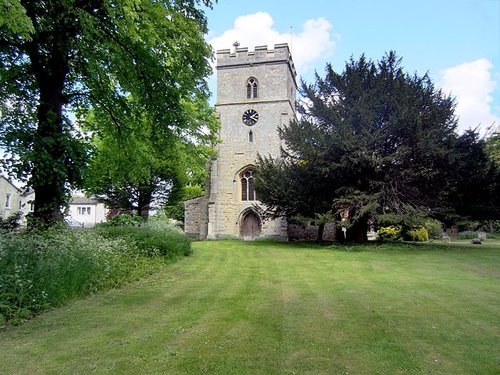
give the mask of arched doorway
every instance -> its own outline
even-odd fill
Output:
[[[243,217],[241,221],[240,228],[240,235],[246,240],[253,240],[260,235],[261,227],[261,221],[259,216],[253,211],[249,210]]]

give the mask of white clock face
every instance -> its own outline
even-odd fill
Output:
[[[243,123],[248,126],[252,126],[256,124],[259,118],[259,114],[253,109],[248,109],[243,113],[242,118]]]

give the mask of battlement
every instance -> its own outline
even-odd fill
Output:
[[[296,71],[289,48],[287,43],[283,43],[279,44],[275,44],[273,49],[269,50],[267,46],[256,46],[253,51],[249,51],[248,47],[236,48],[234,52],[231,52],[230,49],[224,49],[216,51],[217,65],[217,69],[229,67],[233,67],[237,65],[243,65],[243,66],[284,62],[288,63],[292,72],[294,78],[296,75]]]

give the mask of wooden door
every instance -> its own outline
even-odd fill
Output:
[[[242,221],[240,230],[242,237],[246,240],[252,240],[259,236],[261,227],[260,217],[254,212],[250,210],[244,217]]]

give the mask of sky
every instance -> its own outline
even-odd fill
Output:
[[[371,60],[378,61],[389,51],[394,50],[402,60],[402,65],[408,73],[422,75],[428,73],[435,85],[456,98],[456,113],[459,118],[459,131],[477,127],[483,136],[489,127],[500,130],[500,0],[319,0],[297,1],[273,0],[219,0],[212,10],[206,9],[209,29],[207,40],[215,50],[232,48],[235,41],[252,51],[255,46],[289,43],[299,78],[312,84],[315,72],[322,76],[327,63],[331,63],[335,71],[342,72],[346,61],[352,57],[356,59],[363,54]],[[209,79],[211,91],[215,93],[215,77]]]

